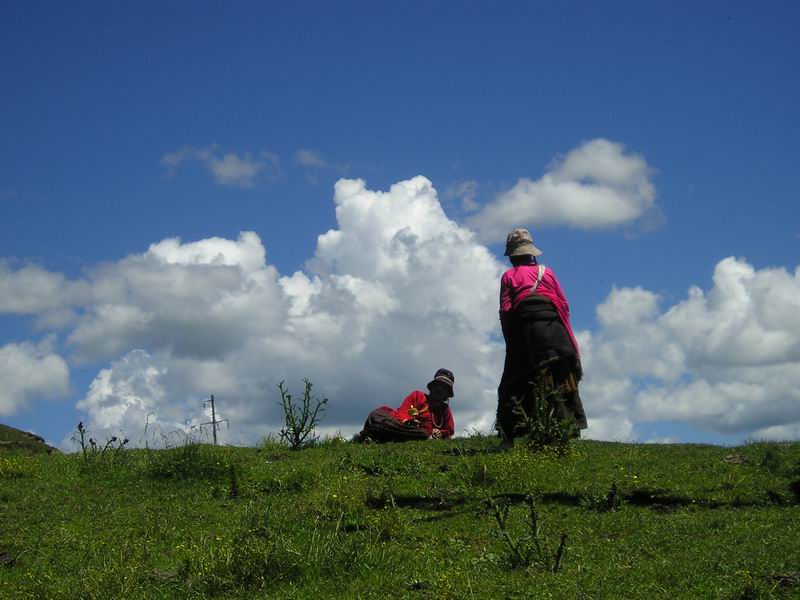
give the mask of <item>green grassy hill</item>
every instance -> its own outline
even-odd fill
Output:
[[[45,443],[42,438],[31,433],[0,424],[0,451],[12,449],[25,449],[34,452],[52,452],[57,450]]]
[[[643,445],[578,441],[566,455],[517,448],[507,453],[491,452],[497,440],[479,437],[461,440],[361,446],[334,440],[296,453],[270,442],[258,448],[221,448],[189,443],[168,449],[39,455],[20,450],[0,452],[0,598],[410,598],[627,598],[744,599],[800,598],[800,444],[751,444],[737,448],[691,445]]]

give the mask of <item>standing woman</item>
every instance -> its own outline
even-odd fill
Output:
[[[568,302],[552,269],[538,264],[536,257],[543,253],[535,245],[527,229],[515,229],[508,235],[505,253],[513,266],[502,275],[500,294],[500,319],[506,346],[504,370],[498,392],[497,424],[505,447],[511,447],[520,418],[514,413],[515,399],[530,398],[530,382],[538,376],[543,376],[547,388],[563,387],[565,391],[563,403],[558,403],[559,419],[572,421],[578,429],[586,429],[587,421],[578,390],[578,383],[582,376],[578,345],[570,325]]]

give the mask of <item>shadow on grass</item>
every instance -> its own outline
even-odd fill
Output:
[[[674,494],[668,489],[649,489],[641,488],[619,493],[619,498],[622,504],[667,512],[685,507],[692,506],[708,509],[737,508],[748,508],[770,506],[785,506],[795,504],[800,504],[798,497],[791,499],[784,494],[769,489],[763,499],[749,499],[735,498],[729,501],[702,499],[694,499],[689,496]],[[584,494],[561,492],[540,493],[540,503],[567,506],[580,506],[595,507],[598,501]],[[523,502],[528,494],[509,493],[496,495],[497,500],[503,498],[514,504]]]
[[[455,490],[447,493],[432,495],[394,494],[383,493],[374,495],[368,495],[365,502],[369,508],[380,509],[390,506],[398,508],[412,508],[429,511],[449,511],[456,507],[464,505],[467,500],[465,494],[460,491]]]

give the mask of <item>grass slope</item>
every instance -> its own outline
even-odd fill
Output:
[[[363,447],[335,440],[295,453],[271,442],[254,449],[187,444],[159,451],[138,450],[77,455],[35,455],[20,450],[0,452],[0,598],[570,598],[715,598],[735,600],[800,597],[800,444],[751,444],[737,448],[690,445],[642,445],[578,441],[566,455],[517,448],[508,454],[491,452],[496,440],[480,438]],[[567,535],[558,571],[553,573],[562,533]]]
[[[42,438],[31,433],[20,430],[6,425],[0,424],[0,451],[12,449],[23,449],[35,452],[52,452],[57,450],[45,443]]]

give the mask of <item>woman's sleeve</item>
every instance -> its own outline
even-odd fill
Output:
[[[569,315],[569,303],[557,278],[551,269],[548,268],[548,272],[550,273],[552,280],[554,290],[557,296],[561,299],[566,310],[567,315]]]
[[[408,419],[408,409],[415,405],[414,402],[416,400],[416,396],[417,392],[411,392],[406,398],[403,402],[395,411],[398,415],[401,415],[403,419]]]
[[[508,279],[505,274],[501,277],[500,286],[500,314],[502,318],[504,313],[508,313],[512,309],[511,288]]]
[[[395,413],[399,419],[406,421],[410,419],[409,410],[412,406],[417,407],[424,403],[424,394],[421,402],[418,396],[422,393],[418,391],[413,391],[406,397],[400,406],[395,411]]]

